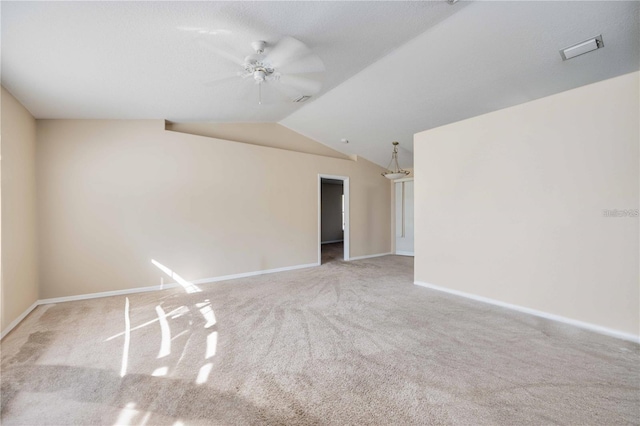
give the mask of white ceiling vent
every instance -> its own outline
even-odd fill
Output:
[[[575,57],[598,49],[604,47],[602,39],[602,34],[574,45],[561,50],[560,49],[560,54],[563,60],[567,60]]]
[[[294,100],[293,102],[298,103],[304,102],[308,100],[311,96],[309,95],[302,95]]]

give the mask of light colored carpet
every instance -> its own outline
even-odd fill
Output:
[[[85,424],[305,424],[508,424],[636,424],[640,422],[640,351],[637,345],[521,314],[425,289],[412,285],[412,258],[388,256],[348,263],[337,260],[316,268],[204,285],[201,292],[188,293],[180,289],[41,306],[2,341],[2,424]],[[130,335],[125,335],[125,304],[129,302]],[[122,358],[126,340],[130,348]]]

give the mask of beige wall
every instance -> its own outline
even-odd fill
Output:
[[[605,327],[634,335],[639,335],[639,226],[637,217],[608,218],[603,216],[604,209],[639,209],[639,99],[638,76],[637,72],[417,134],[414,149],[416,176],[416,280]]]
[[[179,123],[165,122],[167,130],[245,143],[276,148],[337,158],[350,159],[350,157],[302,135],[277,123],[217,123],[195,122]]]
[[[318,258],[318,173],[349,176],[351,193],[351,257],[390,251],[389,224],[390,189],[388,181],[379,174],[383,169],[362,159],[354,161],[307,154],[168,131],[161,120],[138,121],[38,120],[38,173],[39,195],[41,299],[147,286],[172,281],[150,263],[153,258],[187,280],[193,280],[291,266],[316,263]]]
[[[2,244],[1,251],[1,320],[0,329],[4,330],[38,299],[37,248],[36,225],[36,181],[35,177],[36,139],[36,122],[29,112],[7,91],[1,88],[1,194],[2,198],[1,209]]]

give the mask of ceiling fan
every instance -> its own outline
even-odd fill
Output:
[[[321,91],[323,73],[325,69],[322,60],[316,55],[302,42],[292,37],[286,36],[273,45],[261,40],[252,42],[251,47],[255,52],[243,58],[241,56],[232,54],[217,47],[206,40],[200,40],[201,44],[221,57],[235,64],[236,70],[219,74],[212,80],[208,81],[205,85],[214,86],[230,80],[245,81],[247,85],[252,83],[257,85],[258,104],[262,104],[266,93],[269,99],[273,99],[276,92],[280,101],[302,102]]]

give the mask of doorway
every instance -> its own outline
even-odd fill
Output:
[[[342,176],[327,175],[319,174],[318,179],[318,265],[338,260],[349,260],[349,178]]]

